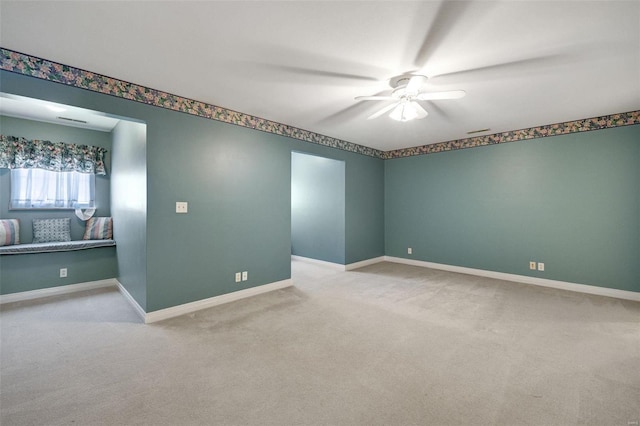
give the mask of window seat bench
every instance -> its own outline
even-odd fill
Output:
[[[62,242],[34,243],[28,244],[19,244],[4,246],[0,246],[0,255],[19,254],[39,253],[60,252],[71,251],[103,247],[115,246],[116,244],[115,240],[110,239],[108,240],[77,240]]]

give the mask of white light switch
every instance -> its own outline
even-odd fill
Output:
[[[186,202],[176,202],[176,213],[187,213],[188,211],[188,203]]]

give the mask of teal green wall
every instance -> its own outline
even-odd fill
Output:
[[[384,255],[384,164],[382,160],[138,103],[3,71],[0,75],[3,91],[10,93],[58,102],[131,118],[147,123],[146,159],[147,163],[146,298],[145,308],[148,312],[290,278],[291,213],[290,204],[291,151],[301,151],[345,161],[346,190],[346,263]],[[175,214],[175,201],[189,202],[189,214]],[[249,280],[242,283],[233,282],[236,271],[249,271]]]
[[[290,156],[286,142],[280,137],[205,119],[151,107],[147,117],[148,212],[147,255],[147,310],[151,311],[290,278]],[[249,281],[236,284],[233,277],[237,271],[249,271]],[[175,214],[176,201],[188,202],[188,214]]]
[[[341,264],[345,264],[345,162],[312,155],[293,152],[291,158],[291,184],[292,188],[291,203],[292,228],[291,254]]]
[[[117,241],[118,280],[143,309],[146,309],[147,281],[146,271],[147,263],[146,259],[147,201],[146,136],[146,124],[121,120],[112,131],[113,138],[111,182],[112,192],[111,206],[113,219],[114,237]]]
[[[91,255],[80,255],[74,252],[0,256],[0,294],[5,294],[117,277],[117,269],[114,248],[96,249]],[[106,161],[107,171],[111,169],[111,156],[112,146],[110,133],[71,127],[4,116],[0,116],[0,134],[36,139],[101,146],[108,150]],[[69,217],[71,221],[71,235],[74,240],[82,239],[85,223],[77,217],[72,210],[9,210],[10,182],[10,169],[0,169],[0,218],[16,218],[20,220],[20,242],[31,243],[33,239],[32,222],[33,218],[56,218]],[[110,175],[105,176],[96,176],[96,216],[110,216]],[[68,277],[59,278],[59,268],[68,268]]]
[[[382,256],[384,251],[384,162],[363,156],[357,156],[346,163],[346,216],[345,220],[346,244],[345,264],[349,264]],[[351,156],[344,155],[343,160]],[[382,232],[378,233],[379,228]]]
[[[117,277],[116,247],[104,247],[92,249],[66,252],[40,253],[13,255],[0,255],[0,294],[7,294],[55,287],[113,278]],[[68,277],[59,279],[59,269],[64,267],[68,268]]]
[[[385,231],[387,255],[439,263],[640,292],[640,126],[629,126],[435,154],[390,160],[385,163]],[[545,262],[545,272],[528,270],[528,261]],[[407,255],[407,247],[413,247],[413,255]]]
[[[365,233],[352,235],[351,256],[357,258],[374,251],[380,256],[384,253],[383,190],[384,165],[381,160],[307,143],[293,139],[193,116],[130,103],[132,107],[144,109],[144,120],[147,124],[148,207],[147,258],[147,312],[155,310],[290,278],[291,230],[290,188],[291,184],[291,150],[303,151],[346,161],[348,190],[356,191],[357,180],[349,182],[349,167],[356,173],[364,169],[378,176],[378,188],[363,188],[364,196],[349,202],[354,212],[376,211]],[[189,214],[175,214],[175,201],[189,202]],[[240,271],[249,271],[249,281],[235,284],[234,275]],[[127,116],[141,117],[127,112]]]

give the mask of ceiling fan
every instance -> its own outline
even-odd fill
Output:
[[[417,101],[455,99],[465,97],[466,92],[462,90],[445,91],[435,92],[423,92],[421,89],[428,79],[426,76],[417,74],[405,74],[392,78],[389,83],[393,90],[390,95],[382,96],[358,96],[354,100],[379,100],[394,101],[394,102],[371,115],[367,119],[375,119],[390,111],[389,117],[398,121],[406,121],[424,118],[429,114]]]

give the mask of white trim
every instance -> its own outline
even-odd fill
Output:
[[[385,256],[379,256],[381,257],[372,258],[357,262],[345,265],[345,270],[348,271],[371,265],[385,261]]]
[[[342,271],[348,271],[356,269],[378,263],[385,261],[385,256],[376,257],[376,258],[367,259],[349,264],[344,265],[326,261],[294,255],[291,255],[292,260],[295,260],[324,266],[335,270]]]
[[[385,261],[448,271],[491,278],[558,289],[576,292],[596,295],[640,302],[640,292],[636,292],[602,287],[547,279],[485,270],[456,266],[429,262],[388,256],[384,256]]]
[[[123,296],[129,303],[133,308],[140,318],[145,322],[146,317],[146,313],[144,310],[128,291],[118,280],[117,285],[118,289]]]
[[[118,282],[114,277],[110,279],[108,279],[72,284],[59,286],[29,291],[0,295],[0,304],[10,303],[20,301],[30,300],[53,296],[77,292],[114,286],[117,286]]]
[[[293,284],[292,279],[286,279],[281,281],[254,287],[205,299],[146,313],[144,317],[145,323],[151,323],[167,319],[186,314],[203,309],[235,301],[268,292],[292,286]]]
[[[332,269],[341,271],[345,271],[345,265],[340,264],[321,260],[305,257],[295,255],[291,255],[292,260],[302,261],[305,262],[324,266],[328,267]]]

